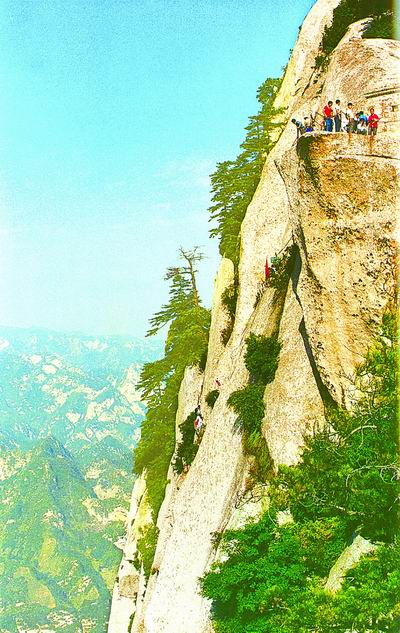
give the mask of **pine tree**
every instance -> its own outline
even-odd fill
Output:
[[[169,326],[166,340],[164,357],[156,361],[146,364],[142,371],[139,386],[147,403],[148,409],[146,417],[142,425],[141,439],[135,451],[135,472],[139,474],[145,467],[147,471],[147,486],[149,499],[155,520],[163,497],[168,467],[174,449],[175,437],[175,419],[178,403],[178,392],[185,368],[200,363],[207,349],[210,320],[210,311],[202,306],[197,287],[197,265],[204,257],[197,247],[190,251],[180,248],[180,256],[185,265],[168,268],[165,278],[170,283],[169,300],[150,320],[151,326],[146,336],[153,336],[166,326]]]
[[[277,117],[280,112],[273,107],[274,98],[280,83],[279,79],[267,79],[258,89],[257,98],[262,107],[257,115],[250,117],[246,132],[246,137],[241,146],[242,151],[235,161],[227,161],[217,164],[217,169],[211,177],[212,205],[209,209],[211,220],[217,220],[217,226],[210,231],[211,237],[220,237],[220,251],[222,255],[231,259],[237,265],[239,256],[240,238],[240,229],[245,213],[258,185],[266,157],[276,141],[281,125]]]

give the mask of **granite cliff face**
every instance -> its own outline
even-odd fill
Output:
[[[372,339],[368,322],[380,319],[394,287],[393,273],[395,217],[398,169],[398,138],[388,110],[388,88],[395,100],[399,45],[389,40],[361,39],[366,22],[354,23],[331,56],[326,68],[317,72],[314,67],[324,28],[330,21],[338,0],[318,0],[305,20],[276,98],[275,107],[286,109],[281,116],[288,121],[265,163],[262,178],[242,224],[238,299],[233,333],[225,348],[220,341],[227,316],[221,304],[222,291],[234,280],[233,264],[224,258],[216,277],[208,358],[204,374],[188,368],[181,388],[177,427],[200,400],[207,427],[196,457],[188,473],[176,477],[170,469],[170,481],[158,519],[159,537],[152,573],[146,586],[142,571],[132,562],[138,536],[137,517],[128,527],[127,543],[113,600],[108,633],[204,633],[213,631],[209,616],[210,605],[199,593],[198,580],[216,558],[212,535],[257,514],[267,501],[262,495],[246,495],[249,463],[243,452],[240,435],[233,430],[236,415],[226,403],[231,393],[247,384],[248,373],[244,363],[245,341],[250,333],[269,335],[278,330],[282,346],[279,365],[274,381],[266,387],[263,433],[275,467],[299,461],[304,437],[324,422],[324,402],[330,399],[350,407],[354,396],[349,379]],[[320,111],[327,98],[351,101],[358,107],[373,105],[383,114],[378,137],[314,132],[297,141],[292,119]],[[276,255],[293,243],[294,270],[284,297],[269,287],[256,302],[260,276],[266,257]],[[145,490],[142,482],[136,484],[132,506],[142,522],[146,512]],[[220,380],[220,394],[212,411],[205,403],[206,395]],[[127,585],[135,588],[129,595],[120,588]]]

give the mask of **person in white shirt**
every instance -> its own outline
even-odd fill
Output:
[[[342,117],[342,113],[340,101],[338,98],[335,102],[334,113],[334,126],[335,132],[340,132],[342,128],[342,123],[341,121]]]
[[[356,131],[355,126],[355,114],[353,109],[353,105],[350,101],[345,112],[346,118],[348,119],[348,123],[347,130],[349,133],[354,132]]]

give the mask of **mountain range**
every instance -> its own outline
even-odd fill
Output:
[[[149,343],[128,337],[108,336],[95,337],[33,329],[0,328],[0,632],[7,633],[34,631],[76,633],[86,621],[93,633],[105,632],[110,600],[110,590],[117,573],[132,482],[132,451],[140,435],[140,425],[145,411],[136,385],[143,363],[158,358],[161,346],[156,342]]]

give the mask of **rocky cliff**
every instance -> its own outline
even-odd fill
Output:
[[[250,333],[269,335],[278,330],[281,349],[279,366],[274,379],[265,389],[265,417],[261,426],[274,466],[296,463],[301,457],[303,438],[324,423],[324,405],[329,399],[350,408],[355,396],[350,378],[371,341],[370,321],[379,322],[393,289],[394,225],[398,168],[398,140],[393,119],[396,110],[398,46],[393,40],[362,39],[365,20],[352,25],[320,71],[314,68],[324,29],[340,0],[318,0],[304,21],[275,102],[286,125],[266,160],[261,180],[242,224],[238,298],[233,332],[225,348],[220,339],[227,317],[221,303],[222,292],[234,279],[233,263],[223,258],[215,283],[208,357],[204,374],[188,367],[181,388],[177,427],[200,401],[207,428],[190,471],[177,477],[170,468],[169,482],[158,520],[159,538],[152,571],[147,585],[135,555],[137,540],[146,518],[146,497],[144,480],[136,483],[125,551],[114,593],[108,633],[204,633],[213,631],[209,616],[210,604],[200,595],[198,581],[216,558],[213,535],[258,514],[267,501],[262,494],[248,494],[249,458],[244,455],[240,435],[234,431],[235,414],[226,403],[231,393],[247,384],[249,374],[244,364],[245,342]],[[338,98],[364,108],[374,104],[383,116],[379,135],[375,137],[347,134],[309,133],[296,141],[296,130],[289,120],[321,111],[325,100]],[[258,301],[259,279],[266,257],[281,253],[292,244],[293,268],[287,291],[283,294],[267,287]],[[219,396],[212,410],[204,400],[218,378],[221,384]]]

